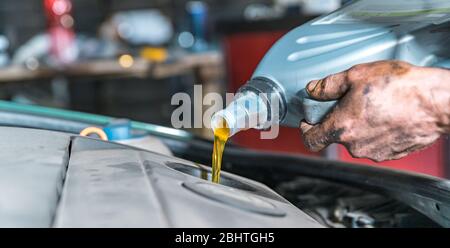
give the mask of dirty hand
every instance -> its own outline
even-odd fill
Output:
[[[313,99],[326,101],[339,99],[338,105],[325,117],[322,123],[315,125],[310,125],[305,122],[300,123],[305,144],[311,151],[319,151],[332,143],[339,143],[344,145],[354,157],[368,158],[377,161],[396,159],[403,157],[414,151],[422,149],[430,145],[444,133],[450,133],[450,70],[426,67],[418,67],[401,61],[381,61],[377,62],[357,65],[346,71],[329,76],[323,79],[310,82],[307,86],[307,91]]]

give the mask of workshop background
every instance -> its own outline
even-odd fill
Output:
[[[24,0],[20,1],[4,0],[0,2],[0,99],[23,104],[38,105],[73,110],[141,121],[171,127],[170,119],[173,109],[171,98],[174,93],[181,92],[193,93],[193,84],[203,84],[203,93],[216,92],[222,94],[235,91],[248,80],[260,60],[273,43],[291,29],[320,15],[334,10],[349,1],[331,0],[214,0],[202,1],[164,0]],[[399,160],[376,164],[367,160],[351,158],[342,146],[334,145],[322,153],[311,153],[304,148],[299,129],[281,128],[280,136],[274,140],[260,140],[258,132],[253,130],[240,133],[233,138],[232,143],[250,148],[316,156],[322,156],[334,159],[414,171],[436,176],[450,178],[448,139],[444,138],[428,149]],[[198,128],[189,130],[200,136],[211,138],[212,130]]]

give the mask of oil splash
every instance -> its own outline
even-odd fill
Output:
[[[230,130],[225,120],[222,119],[219,124],[217,128],[214,129],[214,142],[212,160],[212,182],[215,183],[220,183],[220,174],[222,161],[222,157],[225,145],[228,139],[230,134]]]

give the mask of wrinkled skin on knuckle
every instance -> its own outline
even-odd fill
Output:
[[[311,151],[314,151],[315,145],[314,140],[315,138],[308,135],[306,134],[308,133],[304,133],[302,136],[303,140],[303,142],[306,148]]]
[[[345,128],[341,127],[338,122],[336,122],[336,113],[330,113],[332,114],[327,116],[322,127],[321,126],[320,132],[316,131],[303,133],[303,140],[306,147],[310,150],[316,152],[321,150],[327,146],[332,143],[337,143],[341,142],[342,137],[346,132]]]
[[[314,145],[311,143],[306,143],[306,148],[311,151],[314,152],[320,152],[322,149],[316,145]]]
[[[351,82],[356,83],[362,80],[364,80],[365,70],[366,72],[366,65],[356,65],[352,67],[346,72],[346,74],[347,80]]]
[[[324,139],[327,138],[323,136],[315,137],[317,136],[312,133],[311,134],[311,129],[305,132],[302,132],[302,136],[303,142],[306,148],[309,150],[314,152],[318,151],[318,144],[325,141]]]
[[[306,148],[313,152],[318,152],[322,150],[323,149],[322,144],[328,143],[328,137],[326,136],[314,137],[306,135],[304,135],[304,143]]]

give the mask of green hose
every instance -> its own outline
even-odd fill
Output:
[[[21,104],[0,100],[0,111],[27,114],[58,119],[62,119],[90,124],[100,126],[105,126],[107,125],[116,118],[100,115],[80,112],[60,109],[31,105]],[[192,134],[186,131],[162,126],[141,122],[131,121],[131,127],[134,129],[146,131],[153,135],[182,139],[189,139],[194,138]]]

